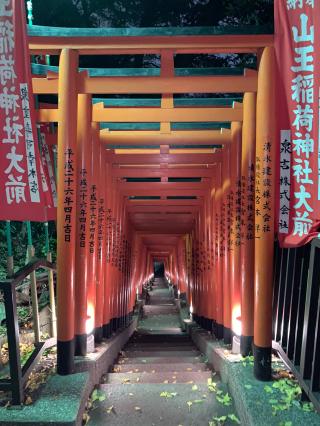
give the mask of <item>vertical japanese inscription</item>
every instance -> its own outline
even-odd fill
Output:
[[[80,209],[78,217],[79,223],[79,243],[81,248],[86,248],[87,243],[86,238],[87,223],[88,205],[88,188],[87,171],[84,167],[80,170],[79,195],[80,198],[79,203],[79,209]]]
[[[72,186],[74,179],[74,154],[73,149],[69,148],[65,150],[64,179],[64,184],[65,182],[64,191],[64,242],[71,242],[72,222],[72,212],[75,206],[75,192]]]
[[[90,216],[89,214],[90,219],[89,226],[89,252],[92,256],[93,255],[95,251],[95,239],[97,223],[97,188],[95,184],[92,184],[90,190],[90,204],[89,208]]]

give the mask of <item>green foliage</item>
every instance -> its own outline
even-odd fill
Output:
[[[217,401],[225,406],[230,406],[232,403],[232,399],[228,393],[228,392],[225,394],[222,393],[221,395],[217,394],[216,397]]]
[[[160,397],[163,397],[167,399],[172,398],[178,394],[175,392],[170,392],[164,391],[160,393]]]
[[[104,401],[106,398],[106,394],[100,390],[96,389],[92,392],[91,397],[92,402],[100,401]]]
[[[14,270],[16,271],[25,265],[26,261],[27,245],[27,231],[25,222],[21,222],[11,221],[11,233],[13,253],[14,263]],[[43,223],[33,222],[31,223],[32,231],[33,244],[35,248],[35,253],[36,257],[45,257],[45,231]],[[0,224],[0,277],[5,278],[7,271],[7,266],[6,262],[7,254],[7,245],[5,233],[5,222],[1,221]],[[54,222],[49,222],[49,247],[53,257],[54,262],[56,259],[56,230]]]

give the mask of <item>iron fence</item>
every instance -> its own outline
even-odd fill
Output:
[[[316,409],[320,412],[320,239],[314,239],[310,244],[297,248],[281,248],[276,243],[275,252],[273,298],[273,348],[277,350],[292,370],[308,398],[312,401]]]

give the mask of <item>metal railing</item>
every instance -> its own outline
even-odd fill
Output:
[[[8,345],[10,378],[0,380],[0,391],[12,391],[12,401],[13,405],[19,405],[23,403],[24,395],[24,386],[31,371],[39,360],[44,350],[56,344],[56,338],[51,338],[44,341],[35,342],[34,346],[35,348],[24,365],[21,367],[20,350],[20,340],[16,298],[16,287],[27,277],[38,269],[43,268],[51,270],[56,270],[55,264],[44,259],[32,259],[28,264],[23,267],[8,279],[0,281],[0,290],[3,294],[6,317],[6,325]],[[37,291],[35,295],[37,304]]]
[[[273,304],[273,348],[277,350],[293,372],[303,390],[319,412],[320,410],[320,239],[314,239],[310,244],[297,248],[281,248],[276,244],[275,258]]]

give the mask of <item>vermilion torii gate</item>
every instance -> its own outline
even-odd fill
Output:
[[[271,319],[274,224],[275,141],[274,132],[274,56],[272,35],[250,34],[240,35],[216,34],[214,29],[143,29],[126,29],[123,34],[106,29],[60,29],[32,26],[29,30],[29,44],[31,55],[60,55],[59,68],[40,66],[33,68],[33,89],[35,94],[58,94],[58,105],[39,105],[38,122],[58,122],[58,373],[67,374],[73,372],[74,354],[85,354],[87,334],[94,330],[96,341],[109,336],[112,330],[127,324],[134,307],[136,293],[152,273],[154,260],[161,259],[170,278],[186,296],[195,319],[205,327],[212,328],[216,336],[230,344],[233,335],[241,336],[241,352],[247,356],[254,340],[255,377],[265,380],[271,377]],[[242,75],[234,70],[192,69],[180,71],[174,67],[174,55],[206,53],[251,53],[258,56],[258,71],[246,69]],[[161,57],[160,72],[141,70],[132,71],[95,69],[78,70],[79,55],[114,55],[155,54]],[[173,95],[188,93],[217,94],[238,94],[242,102],[231,102],[226,98],[183,99]],[[160,95],[161,99],[113,99],[107,96],[115,94]],[[106,96],[97,102],[93,96]]]

